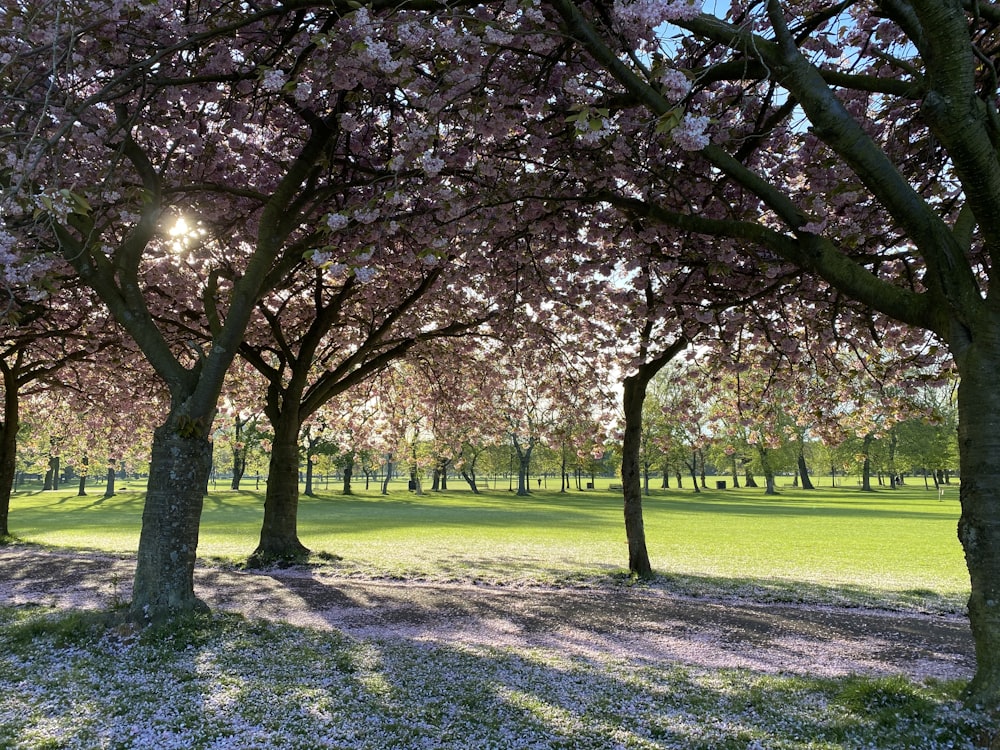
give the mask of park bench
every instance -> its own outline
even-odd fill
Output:
[[[623,489],[623,485],[619,483],[612,483],[610,484],[609,485],[609,490],[621,490]]]

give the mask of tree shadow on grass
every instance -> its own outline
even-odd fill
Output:
[[[327,748],[552,748],[684,748],[690,750],[737,750],[803,747],[803,740],[830,748],[878,747],[882,750],[975,747],[970,739],[993,731],[980,716],[954,707],[959,688],[954,682],[916,684],[896,676],[824,678],[763,674],[742,669],[695,670],[668,663],[637,664],[613,658],[561,655],[521,649],[431,644],[413,638],[365,639],[225,615],[184,618],[139,634],[107,632],[97,622],[29,623],[30,617],[0,617],[0,651],[17,665],[0,675],[0,689],[6,695],[0,745],[46,740],[49,746],[143,746]]]

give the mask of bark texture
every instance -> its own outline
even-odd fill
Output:
[[[251,564],[265,564],[278,560],[291,560],[300,559],[308,555],[309,551],[300,541],[297,535],[297,510],[299,498],[299,422],[297,415],[286,409],[278,418],[272,420],[274,435],[269,465],[269,477],[265,496],[264,513],[259,543],[250,558]]]
[[[984,706],[993,713],[1000,713],[1000,391],[996,387],[996,375],[1000,368],[1000,341],[995,341],[985,352],[982,346],[958,359],[962,379],[959,392],[959,435],[962,478],[960,492],[962,510],[958,530],[970,574],[971,592],[968,609],[976,650],[977,670],[967,690],[970,700]],[[1000,324],[995,329],[995,338],[1000,339]]]
[[[204,435],[186,436],[179,433],[174,424],[169,422],[154,432],[148,489],[144,508],[130,613],[135,619],[150,620],[163,619],[185,611],[207,611],[208,607],[194,595],[193,578],[205,484],[211,468],[211,444]]]

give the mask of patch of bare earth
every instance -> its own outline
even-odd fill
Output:
[[[638,587],[571,589],[480,586],[349,579],[306,567],[253,572],[198,567],[195,591],[213,608],[312,628],[335,629],[358,638],[398,638],[435,643],[542,649],[569,655],[620,658],[646,663],[675,663],[707,668],[738,667],[763,671],[835,676],[852,673],[908,675],[913,678],[969,679],[974,671],[973,642],[964,617],[680,597],[658,590]],[[3,604],[98,608],[129,599],[135,560],[94,553],[9,546],[0,548],[0,600]]]

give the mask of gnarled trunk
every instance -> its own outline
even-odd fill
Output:
[[[167,423],[156,430],[153,437],[149,479],[144,508],[130,613],[137,619],[159,619],[184,611],[209,609],[194,595],[193,578],[205,484],[211,468],[211,443],[201,430],[190,436],[179,431],[174,420],[168,419]]]

